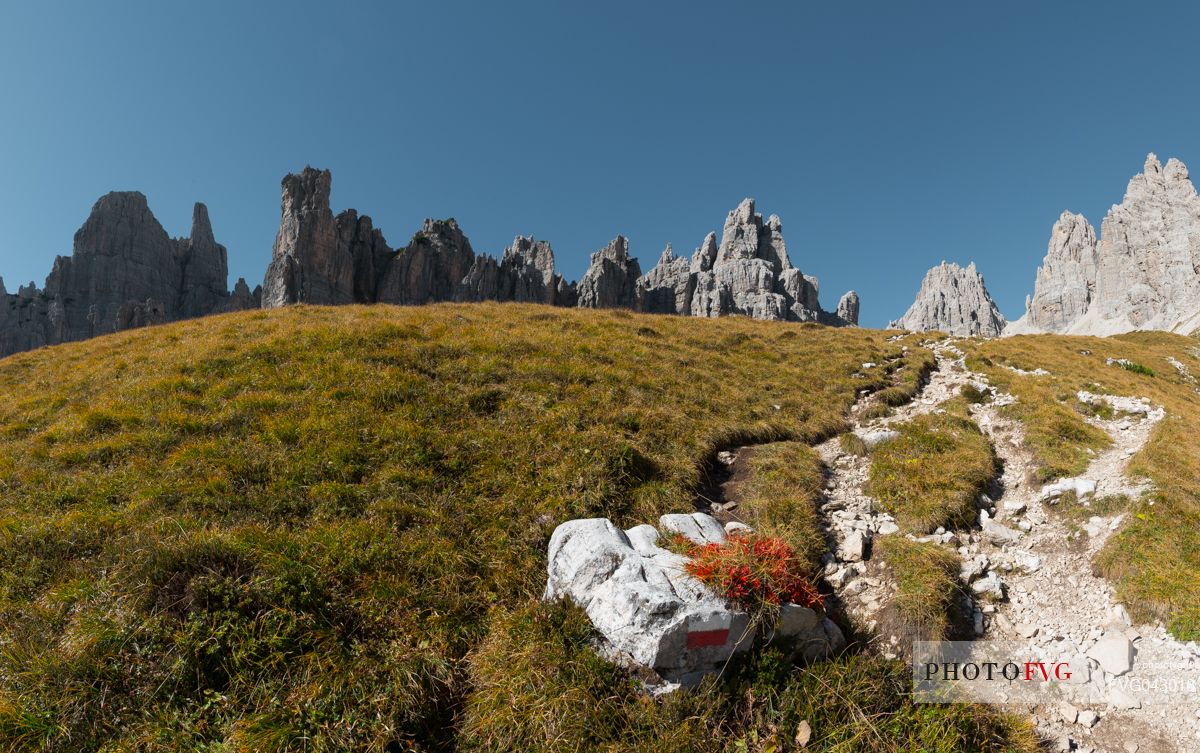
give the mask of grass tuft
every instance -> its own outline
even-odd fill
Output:
[[[869,476],[869,492],[878,499],[885,510],[894,515],[899,525],[912,533],[929,533],[939,526],[958,527],[971,524],[976,514],[976,499],[994,478],[998,469],[998,461],[988,440],[971,419],[962,414],[947,412],[922,415],[893,427],[900,433],[898,438],[880,445],[872,452]]]
[[[897,591],[893,602],[887,605],[883,619],[891,623],[886,632],[901,637],[901,645],[906,649],[914,641],[940,641],[953,639],[964,620],[961,610],[962,587],[959,578],[959,558],[953,551],[932,543],[916,542],[901,536],[879,537],[876,543],[881,559],[888,565],[895,577]]]

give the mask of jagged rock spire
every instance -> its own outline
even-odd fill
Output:
[[[1185,165],[1172,157],[1164,166],[1153,152],[1146,157],[1142,172],[1130,179],[1122,202],[1112,207],[1102,222],[1099,238],[1082,217],[1065,212],[1054,225],[1045,258],[1037,273],[1033,295],[1028,298],[1026,314],[1005,331],[1010,334],[1041,331],[1104,335],[1139,329],[1158,329],[1188,332],[1200,326],[1200,202]]]
[[[42,291],[32,284],[21,287],[15,297],[0,289],[5,316],[0,322],[0,355],[57,343],[87,338],[133,327],[209,314],[229,309],[231,299],[227,289],[227,261],[225,248],[216,242],[205,206],[195,204],[191,238],[170,238],[151,211],[145,196],[137,191],[107,193],[96,202],[82,227],[75,233],[73,255],[56,259]]]
[[[591,264],[578,285],[578,307],[590,308],[634,307],[637,299],[637,283],[641,273],[639,262],[629,255],[627,238],[619,235],[602,249],[591,254]]]
[[[984,283],[973,262],[965,268],[943,261],[940,265],[929,270],[924,279],[914,302],[902,318],[890,323],[889,327],[917,331],[943,331],[956,336],[998,336],[1004,328],[1005,321],[989,294]]]

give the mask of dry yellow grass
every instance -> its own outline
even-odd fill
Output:
[[[297,308],[229,315],[135,331],[0,360],[0,750],[451,750],[470,746],[461,735],[465,710],[479,715],[495,697],[535,715],[583,701],[610,726],[561,724],[535,748],[566,750],[601,749],[632,739],[663,750],[733,746],[774,725],[772,712],[744,714],[749,682],[785,694],[808,676],[784,669],[722,684],[709,695],[657,705],[632,695],[627,680],[591,655],[577,623],[537,622],[563,648],[546,655],[565,667],[546,684],[543,667],[491,678],[471,656],[535,657],[544,634],[516,629],[551,607],[531,606],[543,587],[546,543],[555,524],[572,517],[607,516],[624,525],[689,508],[703,465],[718,448],[751,441],[811,442],[840,432],[856,389],[898,385],[928,354],[914,345],[895,382],[880,369],[860,374],[864,361],[885,362],[906,343],[885,343],[886,333],[728,319],[710,320],[485,304],[394,307]],[[867,670],[840,668],[846,682],[877,695],[870,708],[899,714],[909,740],[985,739],[999,751],[1008,721],[977,711],[927,711],[914,707]],[[908,749],[879,742],[871,750]]]

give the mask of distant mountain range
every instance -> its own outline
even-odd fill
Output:
[[[747,198],[726,217],[720,240],[711,231],[690,257],[676,256],[669,245],[645,275],[622,235],[592,255],[590,267],[577,283],[558,275],[550,243],[521,235],[498,257],[477,254],[455,219],[427,220],[403,248],[393,249],[368,217],[350,208],[335,215],[329,205],[331,173],[309,167],[283,179],[280,226],[262,286],[253,289],[241,278],[229,291],[226,249],[214,239],[206,207],[196,203],[190,237],[170,238],[137,191],[103,195],[75,237],[72,256],[57,258],[42,289],[31,283],[10,294],[0,279],[0,355],[157,323],[238,310],[302,303],[329,305],[356,303],[421,304],[442,301],[511,301],[707,317],[742,315],[764,320],[816,322],[836,326],[858,325],[859,297],[853,290],[842,296],[833,312],[821,308],[818,281],[792,265],[778,216],[763,217]],[[1200,200],[1183,163],[1171,158],[1164,167],[1151,153],[1142,172],[1130,181],[1124,200],[1105,216],[1099,237],[1084,217],[1065,211],[1055,225],[1023,317],[1009,324],[996,307],[977,268],[944,262],[929,271],[912,306],[892,327],[988,336],[1043,332],[1107,335],[1143,328],[1187,332],[1200,328]]]
[[[215,241],[204,204],[196,204],[191,237],[172,240],[152,214],[142,193],[111,193],[101,198],[76,236],[72,257],[58,257],[43,289],[31,283],[10,295],[0,279],[0,355],[156,323],[237,310],[302,303],[328,305],[356,303],[420,304],[443,301],[515,301],[590,308],[622,307],[645,312],[712,317],[739,314],[765,320],[810,321],[836,326],[857,325],[860,300],[852,290],[843,296],[832,313],[820,307],[818,281],[794,267],[784,243],[781,219],[773,215],[764,220],[748,198],[727,215],[720,241],[710,232],[690,259],[675,256],[669,245],[647,274],[629,253],[628,240],[621,235],[592,255],[590,267],[578,282],[568,282],[555,271],[554,254],[548,242],[519,235],[500,258],[477,254],[455,219],[427,220],[402,249],[392,249],[370,218],[350,208],[335,215],[329,205],[331,173],[309,167],[283,178],[280,225],[262,286],[253,290],[241,279],[228,291],[226,249]]]

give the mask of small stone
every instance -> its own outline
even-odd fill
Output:
[[[861,531],[855,531],[847,537],[843,543],[842,549],[843,559],[852,562],[857,562],[866,558],[869,541],[868,537]]]
[[[1003,582],[995,571],[991,571],[984,577],[974,582],[971,587],[976,594],[987,595],[997,599],[1004,599],[1005,587]]]
[[[1114,687],[1109,690],[1107,701],[1116,709],[1128,710],[1141,708],[1141,702],[1118,688]]]
[[[1018,633],[1024,638],[1029,639],[1035,637],[1038,633],[1040,629],[1038,626],[1027,623],[1019,623],[1016,627]]]
[[[1110,618],[1114,621],[1127,626],[1132,626],[1132,620],[1123,604],[1116,604],[1110,611]]]
[[[1024,502],[1017,500],[1005,501],[1002,506],[1004,510],[1014,516],[1018,515],[1025,511],[1026,505]]]
[[[1128,741],[1123,744],[1123,749],[1128,753],[1137,753],[1140,747],[1138,743],[1132,741]]]
[[[1105,672],[1115,677],[1120,676],[1130,671],[1133,663],[1133,645],[1127,637],[1119,633],[1106,633],[1088,652],[1088,656],[1098,662]]]
[[[1078,712],[1077,723],[1087,728],[1090,728],[1095,726],[1099,719],[1099,714],[1093,710],[1084,710]]]
[[[1060,705],[1059,710],[1062,720],[1069,724],[1074,724],[1079,716],[1079,710],[1070,703],[1064,702]]]
[[[982,532],[985,538],[995,544],[1000,545],[1008,543],[1014,543],[1020,540],[1022,533],[995,522],[989,518],[982,518],[985,511],[981,512],[981,523]]]
[[[899,532],[899,526],[893,522],[889,521],[885,521],[878,526],[878,533],[882,535],[892,535]]]

